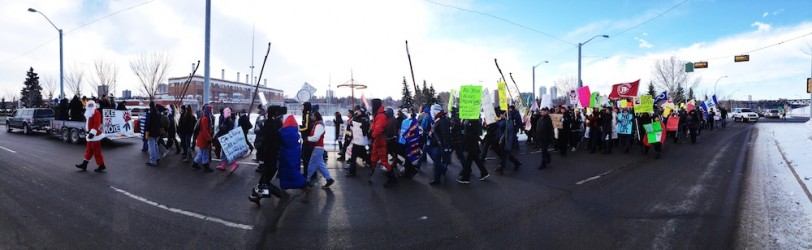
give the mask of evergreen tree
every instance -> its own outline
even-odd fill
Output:
[[[424,79],[423,84],[423,88],[422,86],[420,97],[419,104],[424,105],[431,105],[430,100],[431,102],[431,96],[426,82]]]
[[[3,109],[3,111],[6,107],[6,102],[5,97],[1,97],[3,98],[0,98],[0,109]]]
[[[689,88],[688,95],[688,100],[695,100],[694,92],[692,88],[693,87]]]
[[[681,85],[676,88],[675,93],[671,95],[675,104],[677,104],[682,103],[686,101],[685,98],[684,88]]]
[[[42,88],[39,84],[39,78],[37,72],[35,74],[32,66],[27,73],[26,72],[27,77],[24,83],[24,87],[21,91],[21,100],[26,107],[39,107],[42,103],[42,93],[41,95]]]
[[[428,99],[430,103],[431,104],[440,103],[440,101],[433,86],[433,84],[430,85],[428,93],[429,93],[429,97]]]
[[[655,97],[657,94],[655,88],[653,84],[653,82],[650,82],[648,89],[648,94],[652,96],[653,97]]]
[[[401,102],[401,106],[405,108],[408,108],[413,107],[413,101],[412,96],[406,81],[405,76],[403,79],[403,85]]]

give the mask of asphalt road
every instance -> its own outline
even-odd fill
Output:
[[[554,153],[552,163],[546,170],[536,170],[540,154],[523,149],[516,155],[525,164],[517,172],[509,168],[504,175],[493,174],[485,181],[472,180],[470,185],[461,185],[450,179],[438,186],[428,186],[431,170],[429,163],[423,166],[424,173],[411,180],[402,180],[397,188],[384,189],[382,175],[345,178],[333,155],[328,165],[337,181],[330,190],[316,189],[310,203],[302,203],[297,190],[287,190],[291,197],[284,199],[263,199],[261,208],[248,201],[247,196],[259,177],[253,165],[245,164],[233,174],[194,171],[173,154],[156,167],[144,166],[147,156],[140,151],[141,141],[133,139],[104,143],[103,150],[109,167],[105,173],[80,172],[72,166],[81,161],[84,145],[67,144],[43,134],[25,136],[17,132],[0,132],[0,248],[119,249],[317,249],[340,248],[369,249],[413,248],[492,249],[538,248],[593,249],[620,248],[629,249],[719,249],[732,247],[743,170],[747,164],[746,152],[752,124],[730,123],[727,129],[703,132],[696,145],[665,143],[662,159],[642,155],[638,146],[627,155],[616,149],[611,155],[591,154],[584,150],[562,157]],[[455,159],[448,176],[455,177],[461,168]],[[488,169],[494,170],[496,161],[487,161]]]

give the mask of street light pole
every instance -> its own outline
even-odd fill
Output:
[[[548,61],[542,61],[532,67],[532,86],[533,100],[535,103],[536,97],[536,93],[535,76],[535,70],[540,64],[544,63],[548,63]]]
[[[715,95],[717,92],[716,93],[717,88],[716,87],[719,81],[723,78],[729,77],[726,75],[724,76],[723,76],[717,79],[716,83],[714,85],[714,90],[713,94]]]
[[[582,43],[578,43],[578,80],[577,84],[580,89],[582,87],[581,72],[581,61],[582,55],[581,57],[582,46],[586,44],[595,38],[599,37],[608,38],[610,37],[607,35],[597,35]]]
[[[59,33],[60,63],[60,99],[64,99],[65,98],[64,93],[64,81],[63,58],[63,34],[62,29],[60,29],[46,16],[41,12],[37,11],[37,10],[32,8],[28,8],[28,12],[38,13],[42,15],[58,32]]]

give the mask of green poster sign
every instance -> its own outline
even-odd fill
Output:
[[[459,94],[459,112],[460,119],[479,119],[481,107],[482,95],[482,86],[461,86]]]

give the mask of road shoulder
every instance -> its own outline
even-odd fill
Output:
[[[801,162],[812,162],[812,155],[807,151],[812,144],[812,139],[808,138],[812,132],[809,126],[804,124],[758,124],[756,138],[752,142],[742,199],[739,205],[736,249],[812,249],[812,201],[807,195],[804,186],[810,186],[809,166],[802,166]]]

